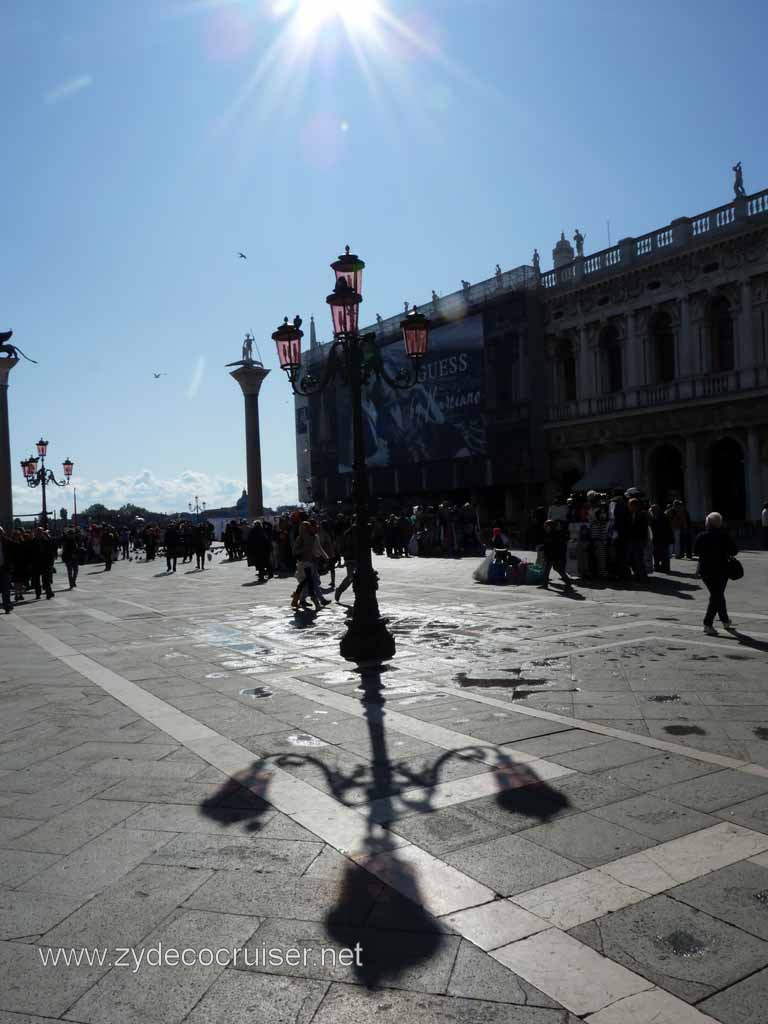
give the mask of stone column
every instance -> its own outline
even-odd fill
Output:
[[[747,432],[747,446],[745,464],[746,503],[745,518],[748,522],[760,521],[762,504],[766,497],[761,491],[762,479],[759,438],[757,429],[749,428]]]
[[[698,448],[695,438],[687,437],[685,441],[685,460],[684,471],[685,493],[686,502],[689,514],[692,520],[698,522],[703,521],[705,514],[703,489],[701,485],[701,475],[698,463]]]
[[[631,485],[645,491],[645,484],[644,479],[642,450],[638,444],[632,444],[631,448],[632,460],[632,469],[633,477]]]
[[[12,527],[13,520],[11,460],[8,403],[8,378],[11,370],[18,363],[18,358],[14,356],[0,358],[0,524],[9,531]]]
[[[737,368],[740,372],[740,387],[754,387],[755,359],[751,280],[747,279],[741,282],[741,309],[737,329],[738,352],[737,359]]]
[[[679,296],[679,325],[677,351],[677,376],[684,379],[693,375],[696,371],[696,354],[693,349],[693,339],[690,332],[690,316],[688,295]]]
[[[247,473],[248,518],[253,519],[263,514],[263,502],[258,398],[262,382],[270,371],[257,363],[244,363],[229,374],[239,383],[244,395]]]
[[[578,396],[583,404],[582,411],[585,411],[590,399],[595,395],[594,363],[594,355],[588,344],[586,329],[582,324],[579,328],[578,359],[578,372],[579,376],[578,387]]]
[[[631,309],[626,315],[626,321],[624,353],[626,362],[625,367],[625,390],[630,393],[633,401],[636,397],[636,392],[645,382],[645,340],[637,335],[637,312]],[[637,404],[634,400],[632,404]]]

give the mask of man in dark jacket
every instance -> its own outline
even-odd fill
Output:
[[[179,542],[179,533],[175,522],[170,523],[165,531],[164,542],[168,574],[177,572],[177,562]]]
[[[54,598],[54,592],[52,586],[52,573],[57,547],[50,537],[47,530],[37,526],[31,545],[31,571],[32,583],[37,599],[41,598],[42,590],[45,589],[46,599]]]
[[[729,618],[724,594],[728,581],[728,562],[739,552],[731,536],[722,527],[722,516],[714,511],[705,518],[705,530],[696,537],[694,544],[694,556],[698,556],[700,575],[709,592],[709,600],[704,620],[704,632],[709,635],[717,635],[713,625],[715,615],[718,615],[723,626],[727,630],[734,627]]]
[[[548,589],[550,573],[553,568],[559,574],[565,585],[567,591],[573,591],[573,584],[566,571],[566,559],[568,535],[563,525],[559,521],[547,520],[544,524],[544,537],[542,545],[543,555],[543,578],[540,588]]]

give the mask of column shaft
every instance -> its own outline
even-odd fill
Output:
[[[17,359],[7,358],[0,360],[0,524],[7,530],[11,530],[13,519],[11,460],[8,403],[8,377],[10,370],[16,365]]]
[[[263,498],[260,441],[259,400],[258,394],[244,394],[245,412],[247,478],[248,512],[250,519],[257,518],[263,514]]]

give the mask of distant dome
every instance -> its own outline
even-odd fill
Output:
[[[240,511],[247,510],[248,502],[247,493],[244,489],[240,498],[237,502],[235,507]]]
[[[565,237],[564,232],[562,232],[561,237],[555,246],[552,253],[553,257],[553,265],[555,269],[563,266],[573,261],[574,257],[574,250],[572,245]]]

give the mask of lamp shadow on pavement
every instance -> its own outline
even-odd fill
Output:
[[[270,806],[267,802],[271,770],[309,767],[322,776],[325,790],[344,807],[364,812],[360,818],[363,831],[357,853],[346,862],[333,905],[322,919],[328,938],[346,950],[355,950],[355,959],[347,966],[357,980],[371,990],[390,985],[404,973],[426,963],[439,954],[451,932],[430,911],[432,881],[400,852],[401,838],[388,828],[400,817],[427,814],[439,809],[434,800],[444,767],[451,760],[477,761],[492,768],[498,805],[511,814],[524,815],[545,823],[569,806],[568,798],[544,782],[529,765],[517,763],[499,747],[484,744],[447,751],[415,768],[405,760],[392,762],[387,746],[382,675],[387,666],[359,666],[361,699],[370,742],[370,760],[343,770],[314,755],[280,751],[257,760],[250,769],[231,779],[200,805],[202,813],[225,826],[244,822],[247,831],[259,831],[261,817]]]
[[[229,779],[215,793],[200,804],[202,814],[225,827],[240,823],[244,824],[246,831],[253,832],[259,831],[262,827],[260,819],[272,807],[265,798],[269,783],[270,773],[264,767],[262,762],[257,761],[248,769]]]

